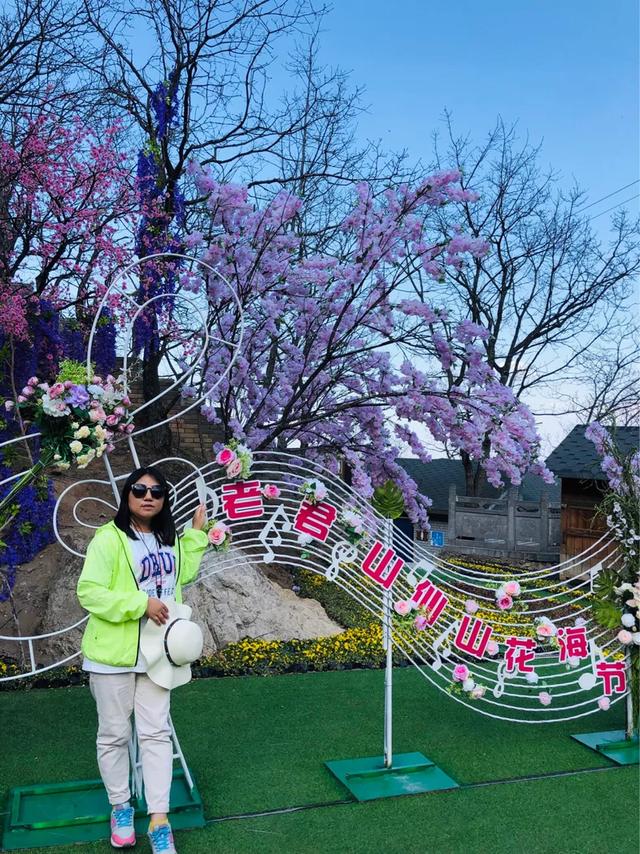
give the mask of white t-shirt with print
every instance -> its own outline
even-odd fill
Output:
[[[173,599],[175,595],[176,560],[174,547],[160,544],[153,533],[137,532],[137,540],[128,540],[132,553],[134,570],[139,588],[150,596],[164,600]],[[130,667],[118,667],[96,662],[84,657],[82,666],[85,671],[97,673],[118,673],[133,672],[146,673],[147,665],[141,650],[139,650],[137,665]],[[146,616],[141,619],[140,632],[144,629],[147,620]]]

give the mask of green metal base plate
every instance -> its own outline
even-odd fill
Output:
[[[640,763],[640,754],[638,734],[634,735],[631,739],[626,739],[624,730],[621,730],[571,735],[574,739],[605,756],[620,765],[631,765]]]
[[[326,767],[345,785],[358,801],[366,801],[381,798],[422,793],[439,790],[457,788],[458,784],[420,752],[397,754],[393,757],[393,764],[391,768],[385,768],[383,756],[355,759],[351,759],[325,762]]]
[[[10,791],[8,808],[2,840],[2,850],[9,850],[96,841],[110,837],[109,821],[111,809],[101,780],[87,780],[64,783],[15,788]],[[190,790],[181,768],[176,768],[173,775],[170,805],[170,818],[173,829],[201,827],[205,824],[201,799],[196,787]],[[147,806],[144,798],[134,802],[136,833],[142,836],[146,833],[148,825]]]

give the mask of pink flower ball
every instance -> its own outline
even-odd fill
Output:
[[[420,614],[415,617],[414,624],[416,630],[421,631],[427,627],[428,623],[427,618],[423,615]]]
[[[494,656],[498,654],[499,650],[499,646],[497,642],[491,640],[487,643],[486,650],[489,656]]]
[[[399,615],[404,616],[408,614],[411,610],[411,604],[407,601],[401,600],[394,603],[394,609]]]
[[[454,667],[452,674],[454,681],[459,682],[463,682],[470,677],[470,672],[467,666],[462,664],[459,664]]]
[[[547,706],[551,704],[552,699],[550,693],[543,691],[539,693],[538,698],[540,702],[543,706]]]
[[[510,595],[505,594],[497,598],[497,607],[501,610],[508,610],[512,608],[513,604],[513,600]]]
[[[633,637],[632,633],[622,628],[617,635],[617,639],[621,644],[626,645],[633,643]]]
[[[268,499],[277,499],[280,495],[280,489],[276,485],[270,484],[266,484],[262,491],[264,496]]]
[[[236,455],[234,451],[229,448],[223,448],[216,456],[216,461],[219,465],[227,467],[232,461],[236,459]]]
[[[511,581],[502,586],[505,594],[512,597],[520,595],[521,589],[519,583],[516,581]]]
[[[225,541],[226,537],[226,530],[224,530],[222,526],[215,526],[209,530],[207,536],[210,543],[214,545],[221,545]]]
[[[226,468],[226,473],[229,478],[236,477],[241,474],[242,470],[242,462],[237,458],[232,460]]]
[[[472,614],[476,613],[479,609],[479,605],[475,600],[471,599],[467,599],[464,606],[465,610],[468,614]]]
[[[610,706],[610,698],[606,696],[603,696],[598,699],[598,705],[600,710],[605,711],[609,710]]]

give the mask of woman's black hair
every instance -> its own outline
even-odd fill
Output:
[[[169,486],[163,474],[156,468],[151,465],[134,470],[126,480],[122,489],[119,508],[114,519],[115,525],[132,539],[138,539],[131,525],[131,515],[129,507],[129,495],[131,491],[131,486],[140,480],[144,475],[152,476],[165,491],[164,500],[160,512],[150,520],[150,527],[162,545],[173,546],[176,538],[176,530],[169,503]]]

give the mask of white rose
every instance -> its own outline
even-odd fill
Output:
[[[628,628],[632,628],[635,623],[635,619],[633,615],[628,613],[622,615],[621,621],[622,625]]]
[[[529,684],[535,684],[539,681],[539,677],[536,671],[526,672],[525,678]]]
[[[638,632],[634,632],[632,637],[633,639],[633,643],[640,646],[640,631]]]
[[[463,681],[463,682],[462,686],[464,691],[472,691],[475,687],[475,682],[472,678],[468,678]]]
[[[80,439],[88,437],[90,434],[90,428],[86,425],[84,425],[78,429],[74,435],[76,438]]]
[[[73,454],[79,454],[82,450],[83,446],[80,441],[75,440],[69,443],[69,448]]]

